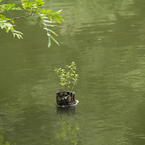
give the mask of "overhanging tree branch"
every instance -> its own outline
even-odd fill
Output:
[[[10,20],[5,21],[7,22],[14,21],[15,20],[25,18],[33,15],[34,14],[29,14],[29,15],[17,17]]]
[[[46,30],[48,38],[48,47],[52,46],[51,45],[51,40],[53,40],[56,44],[60,45],[59,44],[52,36],[51,33],[57,36],[58,36],[55,32],[50,29],[49,27],[52,27],[56,25],[51,24],[56,22],[60,23],[65,20],[59,15],[62,10],[57,11],[52,13],[51,10],[47,9],[49,10],[40,9],[44,4],[44,0],[34,0],[33,2],[29,2],[29,0],[21,0],[22,2],[22,7],[15,7],[15,3],[11,4],[4,4],[0,5],[0,27],[2,29],[6,29],[7,34],[10,30],[13,34],[13,37],[17,36],[19,40],[22,36],[23,33],[14,29],[14,26],[15,20],[22,19],[27,17],[31,17],[35,22],[39,24],[39,25],[39,26],[43,27],[44,30]],[[20,10],[29,12],[27,13],[29,14],[22,16],[17,17],[10,19],[12,18],[7,18],[5,15],[1,14],[2,13],[5,11],[9,12],[10,11],[15,11],[13,10],[17,11]],[[35,14],[41,19],[42,23],[42,25],[41,26],[38,21],[34,19],[33,15],[35,15]],[[0,0],[1,3],[2,0]]]

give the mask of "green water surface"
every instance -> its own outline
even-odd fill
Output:
[[[58,33],[59,37],[55,38],[60,42],[60,47],[53,43],[51,48],[47,49],[47,37],[46,32],[36,24],[32,22],[30,18],[17,20],[16,25],[16,29],[24,33],[24,40],[13,39],[11,33],[7,34],[2,30],[0,30],[0,130],[5,131],[4,136],[5,140],[17,145],[144,145],[145,143],[145,49],[145,0],[120,0],[116,1],[112,0],[62,0],[64,1],[55,0],[45,1],[46,4],[44,8],[49,8],[55,11],[63,9],[61,16],[66,20],[60,25],[53,29]],[[69,64],[74,60],[77,65],[77,72],[79,76],[78,84],[74,90],[76,94],[76,98],[80,103],[74,108],[70,110],[60,110],[56,108],[56,101],[55,97],[56,93],[59,89],[59,86],[56,73],[54,72],[54,68],[62,67]],[[11,18],[16,15],[21,16],[21,13],[10,14]]]

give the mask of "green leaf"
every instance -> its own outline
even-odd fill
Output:
[[[51,12],[51,10],[46,10],[48,11],[44,10],[41,10],[41,13],[46,14]]]
[[[49,29],[45,27],[45,28],[42,29],[46,29],[44,30],[49,31],[55,35],[58,36],[55,32],[50,29]]]
[[[11,9],[14,10],[23,10],[19,7],[16,8],[17,7],[15,7]]]
[[[48,33],[50,32],[47,32],[47,36],[49,37],[52,36]]]
[[[49,35],[48,37],[48,48],[50,48],[51,44],[51,40]]]
[[[14,30],[11,32],[17,33],[23,35],[23,33],[19,31]]]
[[[58,16],[59,20],[65,21],[64,20],[61,16]]]
[[[52,17],[59,23],[61,24],[61,23],[57,16]]]
[[[20,37],[16,32],[16,36],[18,37],[19,40],[20,38]]]
[[[63,12],[61,11],[64,9],[60,9],[62,10],[57,11],[57,13]]]
[[[51,36],[50,36],[53,41],[58,45],[60,44]]]
[[[8,27],[6,30],[7,34],[9,31]]]
[[[32,17],[32,20],[36,23],[41,27],[41,24],[36,20]]]
[[[16,33],[13,33],[13,38],[15,38]]]
[[[47,10],[46,13],[50,13],[51,11],[52,10]]]
[[[43,18],[45,15],[46,14],[41,14],[40,12],[40,14]]]
[[[46,26],[45,27],[47,26],[50,27],[48,26],[53,27],[56,25],[51,25],[44,23],[42,23]]]
[[[48,15],[50,20],[51,22],[52,20],[52,19],[51,15]]]
[[[44,15],[41,17],[44,19],[48,19],[48,17],[44,17]]]
[[[35,10],[35,11],[41,19],[43,21],[44,21],[41,14],[37,11],[39,10]]]
[[[4,15],[0,15],[0,19],[3,20],[7,19],[6,18]]]
[[[35,0],[35,1],[37,5],[37,7],[39,7],[43,6],[44,3],[43,0]]]
[[[52,23],[52,21],[46,20],[43,21],[47,23]]]
[[[12,4],[9,9],[12,10],[15,6],[15,4]]]

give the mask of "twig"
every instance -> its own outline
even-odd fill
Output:
[[[29,14],[29,15],[18,17],[12,19],[10,20],[5,21],[8,22],[19,19],[28,17],[33,15],[34,14]]]

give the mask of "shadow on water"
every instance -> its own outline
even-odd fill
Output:
[[[71,115],[75,115],[75,107],[67,108],[58,108],[57,106],[57,114],[61,116],[60,117],[64,115],[71,116]]]

